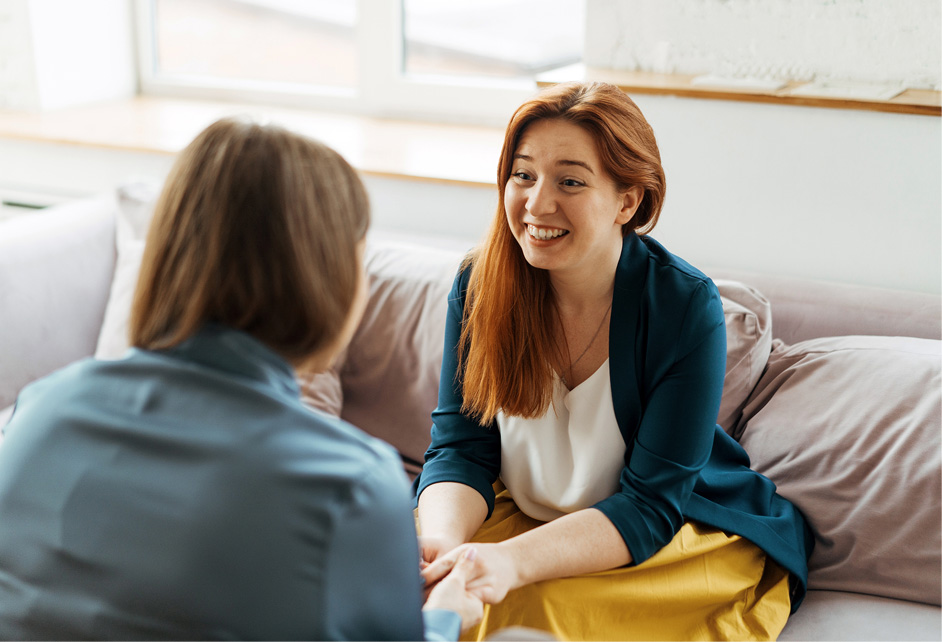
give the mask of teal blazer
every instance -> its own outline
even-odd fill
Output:
[[[610,325],[609,364],[615,416],[627,447],[617,492],[593,506],[605,514],[620,532],[636,564],[640,564],[666,545],[687,519],[750,539],[792,574],[792,610],[799,606],[807,588],[807,560],[815,541],[802,515],[793,504],[776,493],[775,483],[751,469],[749,458],[741,446],[716,424],[725,374],[726,336],[722,304],[716,286],[704,274],[672,254],[652,238],[626,235],[616,274]],[[483,427],[461,412],[462,401],[457,349],[470,270],[459,272],[449,296],[444,353],[438,405],[432,414],[433,424],[424,469],[415,483],[416,497],[431,484],[448,481],[466,484],[479,492],[493,511],[494,495],[492,485],[500,475],[500,434],[496,421]]]

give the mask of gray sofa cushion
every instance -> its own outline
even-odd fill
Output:
[[[810,590],[798,612],[791,616],[778,639],[785,642],[818,640],[837,641],[841,640],[876,641],[942,640],[942,618],[937,607],[892,599],[837,591]]]

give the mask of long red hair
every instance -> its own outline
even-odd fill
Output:
[[[557,318],[557,309],[547,271],[529,266],[507,223],[503,192],[511,173],[514,152],[525,130],[535,121],[558,118],[581,126],[594,137],[603,168],[622,191],[639,185],[643,190],[643,198],[632,220],[623,226],[622,234],[651,232],[659,216],[667,186],[654,133],[635,103],[621,89],[607,83],[565,83],[546,89],[517,109],[507,128],[500,157],[497,178],[499,194],[497,210],[484,243],[473,253],[459,351],[459,368],[463,397],[463,411],[475,417],[482,425],[490,423],[500,410],[509,415],[532,418],[544,415],[551,403],[554,363],[561,362],[562,350],[551,320]]]

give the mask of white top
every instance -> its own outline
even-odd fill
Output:
[[[520,509],[532,518],[546,521],[589,507],[611,495],[617,490],[620,473],[623,468],[626,445],[618,427],[613,408],[609,366],[607,361],[586,380],[570,391],[558,376],[554,376],[553,404],[542,418],[530,419],[498,414],[501,439],[501,479]]]

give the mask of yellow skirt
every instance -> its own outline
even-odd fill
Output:
[[[462,640],[483,640],[505,627],[520,626],[547,631],[560,640],[736,640],[777,639],[790,613],[788,573],[770,559],[757,546],[740,537],[688,522],[663,549],[640,565],[566,578],[543,581],[510,592],[500,604],[486,606],[482,622],[462,636]],[[500,542],[543,524],[521,512],[499,481],[494,489],[499,491],[492,514],[471,541]]]

